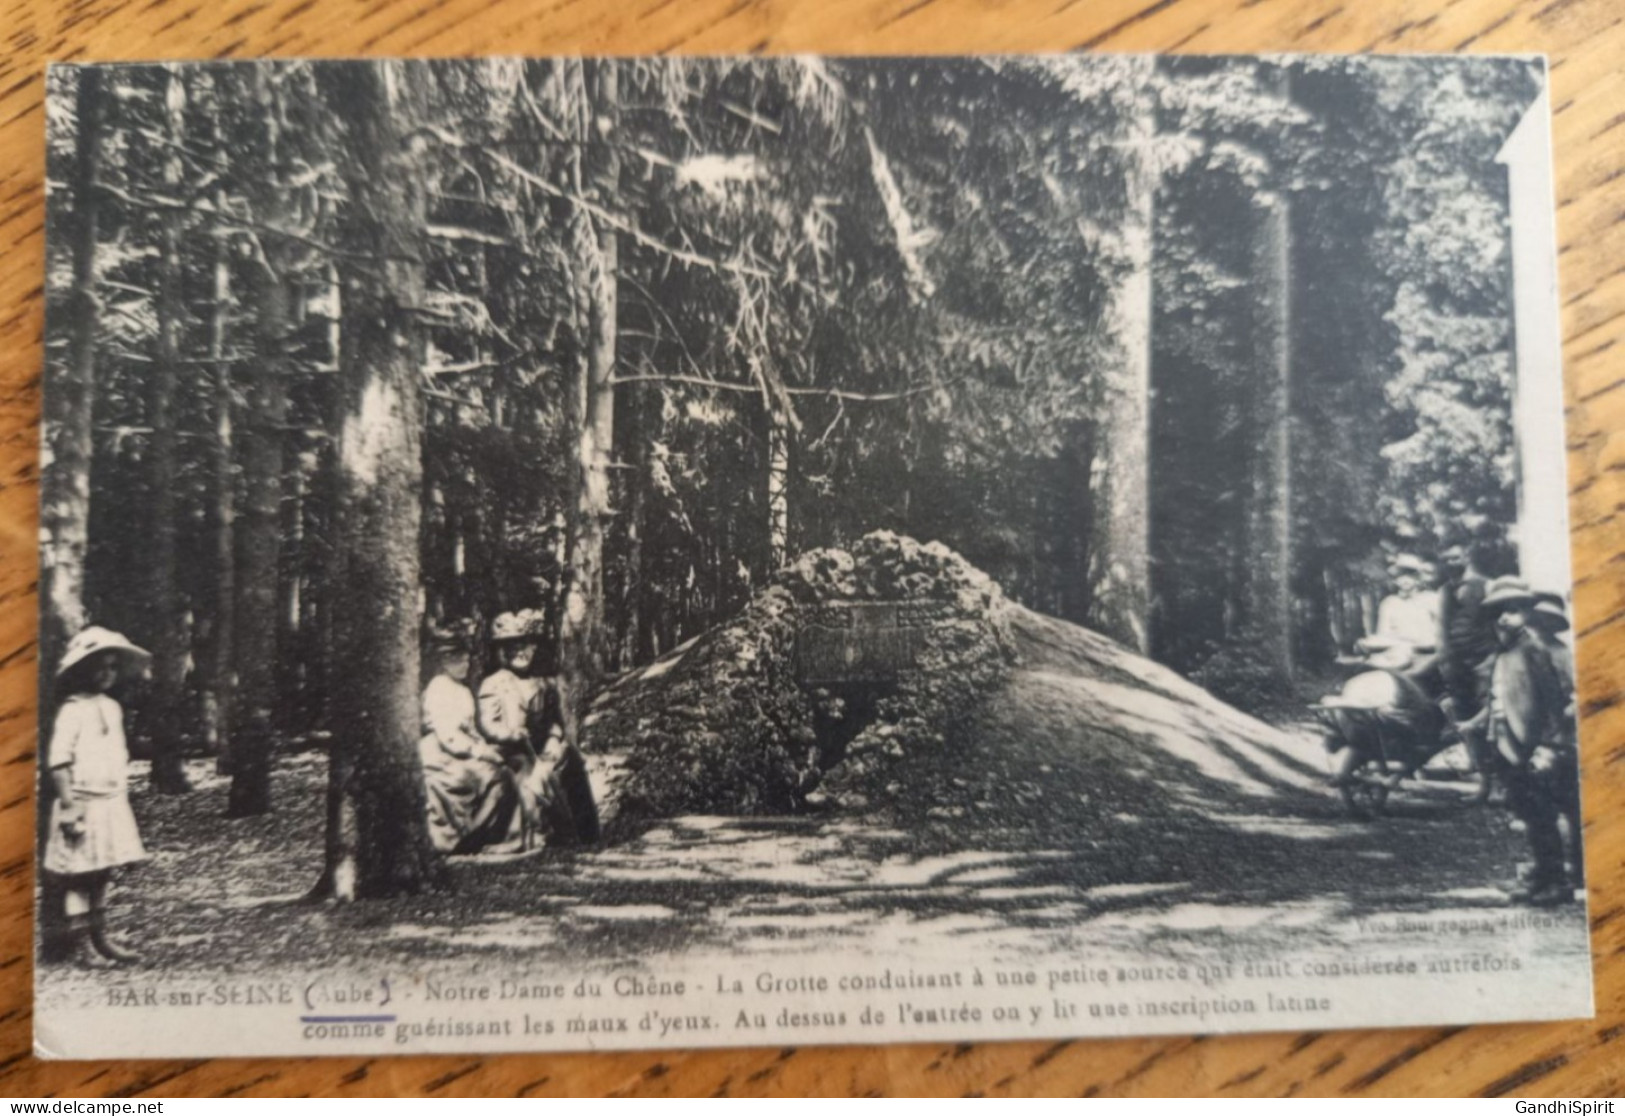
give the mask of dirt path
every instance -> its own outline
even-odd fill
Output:
[[[199,977],[258,971],[432,966],[437,960],[530,966],[559,962],[613,966],[653,951],[691,957],[857,950],[925,956],[973,949],[978,957],[1015,959],[1086,949],[1095,956],[1196,955],[1245,943],[1249,950],[1333,948],[1407,914],[1465,918],[1509,913],[1501,891],[1521,850],[1503,811],[1466,804],[1466,788],[1422,788],[1397,797],[1390,818],[1358,824],[1311,777],[1317,741],[1271,730],[1269,763],[1296,775],[1284,785],[1259,780],[1260,758],[1237,753],[1220,764],[1186,755],[1187,745],[1079,730],[1099,715],[1100,691],[1037,664],[1024,669],[971,733],[968,769],[899,773],[927,782],[943,803],[907,829],[847,818],[749,819],[682,818],[657,826],[627,845],[588,853],[546,852],[517,860],[459,860],[454,893],[335,909],[296,902],[319,872],[323,764],[319,756],[293,757],[278,769],[278,814],[254,820],[224,820],[225,785],[195,764],[199,792],[181,799],[137,795],[136,807],[155,859],[132,874],[119,899],[123,921],[158,968]],[[1575,904],[1515,940],[1518,948],[1546,952],[1584,948],[1583,909]],[[41,995],[83,1002],[100,994],[109,978],[47,969]]]
[[[299,902],[319,873],[325,760],[315,753],[285,758],[276,770],[276,814],[258,819],[225,819],[225,785],[202,760],[192,766],[197,793],[175,799],[138,792],[134,802],[153,860],[130,875],[118,911],[153,966],[109,978],[56,967],[43,973],[42,995],[91,1004],[111,982],[135,985],[155,972],[206,980],[233,974],[372,970],[424,972],[439,965],[500,971],[625,968],[662,954],[669,963],[712,960],[726,968],[743,957],[885,955],[1034,959],[1079,954],[1128,960],[1384,947],[1407,939],[1423,915],[1454,925],[1501,919],[1498,948],[1554,959],[1585,948],[1584,908],[1576,904],[1534,920],[1513,920],[1504,892],[1524,849],[1503,811],[1471,804],[1468,784],[1411,784],[1393,799],[1388,818],[1356,823],[1326,784],[1326,756],[1311,731],[1270,726],[1241,714],[1169,671],[1083,629],[1022,610],[1015,619],[1022,660],[1007,685],[936,754],[907,756],[894,771],[908,812],[750,819],[687,817],[661,822],[625,844],[588,852],[547,851],[517,859],[465,858],[452,863],[453,892],[338,908]],[[1446,956],[1470,955],[1483,941],[1466,933],[1436,943]],[[615,761],[595,756],[601,787]]]

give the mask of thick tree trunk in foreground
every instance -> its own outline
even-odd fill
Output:
[[[163,214],[157,317],[157,352],[149,390],[151,531],[147,605],[153,621],[150,648],[153,654],[152,785],[161,794],[185,793],[191,789],[182,764],[182,712],[190,641],[178,587],[178,494],[177,427],[174,405],[179,378],[180,338],[184,308],[180,252],[184,213],[168,210]],[[180,195],[185,173],[178,147],[184,140],[185,88],[179,71],[171,68],[166,83],[167,131],[173,147],[165,161],[163,180],[167,195]]]
[[[577,444],[577,500],[570,526],[567,582],[560,632],[561,705],[568,739],[575,743],[589,691],[603,676],[606,658],[604,568],[604,534],[610,514],[610,466],[614,429],[614,385],[612,379],[616,353],[618,233],[577,206],[572,215],[570,237],[585,352],[579,366],[570,417]],[[601,208],[619,205],[619,156],[603,139],[613,133],[618,117],[617,62],[605,61],[585,64],[598,143],[588,136],[582,188]]]
[[[336,524],[335,653],[345,667],[345,683],[330,695],[334,755],[326,882],[338,900],[418,893],[439,880],[442,870],[430,843],[419,753],[421,447],[423,412],[421,389],[425,344],[418,316],[425,294],[422,236],[425,212],[425,177],[411,137],[422,97],[410,81],[422,72],[378,60],[333,72],[329,98],[344,108],[350,127],[349,184],[356,225],[351,243],[365,246],[372,258],[350,270],[341,368],[338,440],[340,511]]]

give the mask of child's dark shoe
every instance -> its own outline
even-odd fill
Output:
[[[71,916],[66,931],[66,938],[69,944],[66,959],[77,968],[92,970],[106,970],[114,967],[114,962],[99,950],[93,939],[93,931],[89,918],[85,916]]]
[[[105,917],[98,915],[93,918],[91,934],[91,940],[96,951],[108,961],[121,965],[139,964],[142,959],[140,955],[117,944],[108,934]]]

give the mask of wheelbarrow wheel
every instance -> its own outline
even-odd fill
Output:
[[[1355,771],[1341,786],[1341,795],[1351,815],[1360,821],[1373,821],[1383,816],[1390,789],[1384,781],[1371,775],[1373,768],[1368,766]]]

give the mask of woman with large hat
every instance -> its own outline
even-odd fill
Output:
[[[479,727],[484,736],[501,751],[518,787],[525,845],[545,830],[548,804],[556,797],[556,787],[551,786],[539,760],[546,743],[531,739],[544,694],[545,681],[533,674],[543,617],[532,610],[501,612],[492,621],[489,637],[502,665],[481,682],[479,690]]]
[[[544,683],[533,674],[539,634],[534,613],[526,612],[502,612],[491,623],[490,640],[501,662],[500,667],[481,682],[479,693],[479,725],[486,738],[510,755],[523,752],[528,744],[528,721]]]
[[[517,787],[500,751],[480,736],[475,699],[468,686],[470,655],[466,633],[445,629],[432,634],[427,651],[435,673],[423,692],[420,752],[427,792],[429,831],[435,847],[443,853],[462,854],[519,845],[522,832]]]
[[[125,673],[144,670],[152,656],[117,632],[92,625],[71,639],[56,672],[55,689],[60,699],[45,757],[53,800],[42,868],[63,885],[67,943],[76,962],[89,967],[134,963],[140,958],[109,938],[107,923],[107,898],[114,869],[147,859],[128,797],[128,753],[121,705],[108,693]]]
[[[487,737],[504,750],[519,789],[527,838],[544,835],[549,845],[571,845],[598,840],[600,823],[583,756],[565,740],[557,688],[551,679],[533,675],[537,645],[545,633],[545,616],[535,609],[501,613],[492,622],[491,639],[504,665],[483,681],[480,690],[480,724]]]

